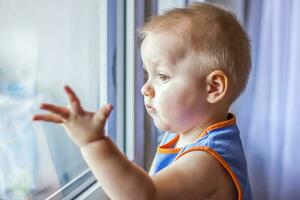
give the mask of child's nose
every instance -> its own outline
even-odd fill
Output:
[[[145,96],[154,98],[153,97],[155,96],[155,92],[153,88],[151,87],[146,83],[143,87],[142,86],[141,93]]]

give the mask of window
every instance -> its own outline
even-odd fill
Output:
[[[46,0],[42,1],[36,0],[25,1],[11,0],[0,0],[0,199],[43,199],[56,195],[64,196],[72,191],[56,192],[67,186],[81,185],[92,176],[80,153],[78,147],[74,145],[65,132],[62,126],[53,124],[31,122],[30,119],[33,113],[41,112],[38,108],[39,102],[48,102],[67,106],[67,99],[62,89],[64,84],[70,85],[74,88],[81,100],[84,107],[89,110],[95,110],[106,101],[115,99],[114,93],[108,93],[107,87],[110,80],[108,75],[110,71],[105,67],[113,63],[108,59],[107,36],[107,6],[106,1],[100,0]],[[115,126],[115,120],[109,120],[110,130]],[[113,140],[118,136],[113,135]]]

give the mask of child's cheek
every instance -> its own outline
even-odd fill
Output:
[[[186,103],[185,98],[187,94],[186,93],[188,92],[183,92],[179,90],[172,90],[170,93],[170,91],[164,95],[159,99],[160,103],[160,110],[162,115],[169,120],[172,120],[174,124],[175,123],[177,123],[173,120],[176,120],[186,114],[184,113],[186,106],[185,108]]]
[[[191,91],[183,88],[179,88],[176,90],[171,92],[165,93],[165,95],[160,99],[160,103],[161,107],[160,112],[162,118],[165,122],[167,124],[177,131],[184,131],[191,128],[191,126],[194,126],[194,123],[200,119],[203,112],[199,95],[193,95],[196,93],[191,93]]]

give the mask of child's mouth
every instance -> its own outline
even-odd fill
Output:
[[[149,113],[153,113],[157,111],[152,107],[148,105],[145,105],[146,109],[148,112]]]

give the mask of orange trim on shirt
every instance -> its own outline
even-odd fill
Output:
[[[157,151],[160,153],[164,154],[168,154],[179,153],[181,150],[181,148],[169,148],[163,149],[165,148],[160,148],[158,147]]]
[[[236,123],[236,119],[234,115],[235,114],[229,113],[228,116],[229,119],[218,123],[216,123],[208,127],[203,131],[201,133],[198,139],[201,139],[202,138],[210,132],[210,131],[221,128],[228,126],[233,125]]]
[[[182,148],[172,148],[172,145],[176,144],[179,139],[180,135],[178,133],[175,137],[165,144],[158,147],[157,150],[160,153],[166,154],[171,153],[179,153],[181,149]]]
[[[198,139],[201,139],[211,131],[228,126],[233,125],[237,122],[236,121],[234,114],[230,113],[228,115],[228,120],[216,123],[208,127],[204,130],[200,134]],[[180,135],[181,134],[177,134],[175,137],[165,144],[158,147],[157,150],[160,153],[166,154],[170,153],[171,154],[175,153],[179,153],[182,148],[172,148],[172,146],[178,142]]]
[[[214,157],[226,170],[228,172],[234,183],[238,193],[238,200],[242,200],[242,190],[239,181],[234,173],[231,169],[227,162],[215,151],[212,149],[208,147],[191,147],[191,148],[181,154],[177,156],[175,160],[179,159],[180,157],[189,152],[194,151],[204,151],[208,153]]]
[[[179,139],[180,135],[178,133],[175,137],[165,144],[160,146],[162,148],[169,148],[176,143]]]

